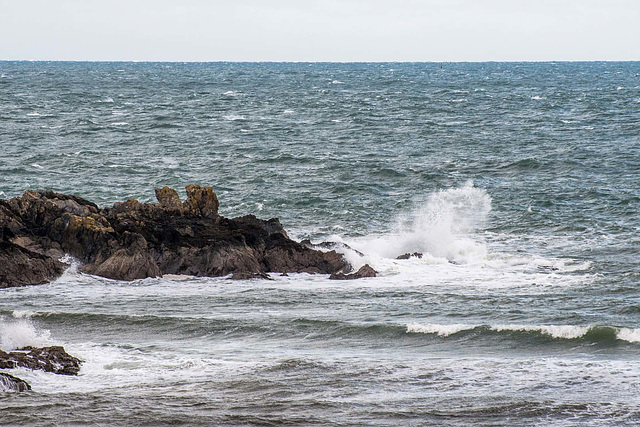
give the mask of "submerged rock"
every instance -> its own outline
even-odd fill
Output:
[[[41,370],[63,375],[77,375],[79,371],[81,360],[70,355],[60,346],[52,346],[39,348],[27,347],[8,353],[0,350],[0,369],[9,369],[18,367],[22,367],[35,370]]]
[[[343,272],[331,274],[330,279],[335,280],[350,280],[371,277],[377,277],[377,271],[367,264],[363,265],[357,272],[349,274],[341,273]]]
[[[25,381],[21,379],[5,373],[0,373],[0,390],[20,392],[27,391],[31,390],[31,386]]]
[[[418,252],[413,252],[415,253],[407,253],[400,255],[395,259],[400,260],[404,260],[414,257],[421,259],[423,256],[423,254]]]
[[[0,201],[0,288],[49,282],[61,274],[64,266],[57,260],[65,254],[70,254],[82,262],[80,271],[117,280],[131,280],[170,274],[202,276],[221,276],[232,274],[237,278],[263,277],[270,272],[287,273],[300,272],[330,274],[350,271],[350,267],[341,255],[333,251],[320,251],[289,239],[278,219],[262,220],[250,215],[232,219],[224,218],[218,214],[219,202],[211,187],[186,186],[187,199],[182,203],[176,191],[168,187],[156,190],[157,204],[141,203],[134,199],[115,203],[112,207],[102,208],[80,197],[47,191],[26,191],[23,196]]]

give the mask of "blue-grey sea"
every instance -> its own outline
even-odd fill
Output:
[[[154,202],[154,189],[166,185],[178,188],[182,197],[187,184],[213,185],[224,216],[278,217],[293,238],[348,243],[342,251],[355,268],[368,262],[380,276],[356,281],[332,281],[322,275],[294,274],[269,281],[177,276],[122,282],[81,274],[74,259],[63,276],[50,284],[0,290],[0,349],[9,350],[26,345],[61,345],[85,362],[77,378],[21,369],[7,371],[28,381],[34,389],[29,393],[0,392],[0,423],[11,425],[482,425],[640,425],[640,62],[532,63],[116,63],[0,62],[0,198],[19,197],[26,189],[48,189],[82,196],[103,206],[130,198]],[[423,252],[423,258],[395,259],[406,252]]]

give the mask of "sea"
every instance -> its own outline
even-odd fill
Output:
[[[124,282],[79,273],[77,260],[67,257],[68,271],[50,284],[0,290],[0,349],[7,351],[26,346],[60,345],[84,362],[77,378],[24,369],[4,370],[31,383],[32,392],[0,391],[0,423],[6,425],[376,425],[383,426],[640,425],[640,62],[454,63],[246,63],[0,62],[0,198],[17,197],[30,188],[75,194],[103,206],[131,198],[154,203],[154,189],[168,185],[184,197],[186,184],[213,186],[226,218],[250,214],[266,219],[277,216],[293,239],[336,243],[355,269],[367,263],[378,271],[378,278],[334,282],[325,275],[293,274],[263,280],[171,276]],[[397,260],[398,255],[416,252],[423,256]]]

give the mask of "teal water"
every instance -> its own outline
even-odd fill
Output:
[[[31,394],[0,393],[0,422],[26,425],[56,423],[162,424],[270,424],[533,425],[631,424],[640,422],[640,269],[637,262],[640,245],[640,63],[312,64],[237,64],[0,62],[0,198],[14,197],[29,189],[47,188],[83,196],[104,206],[130,197],[152,202],[155,188],[166,185],[182,189],[189,183],[214,186],[224,216],[278,217],[294,238],[345,242],[364,253],[344,252],[355,268],[367,262],[380,272],[379,278],[338,284],[322,276],[294,275],[267,282],[175,277],[120,283],[77,273],[74,263],[61,279],[43,286],[4,290],[0,299],[0,348],[5,350],[28,344],[60,344],[86,361],[79,378],[66,378],[38,372],[18,371],[33,387]],[[423,251],[423,259],[394,260],[398,254]]]

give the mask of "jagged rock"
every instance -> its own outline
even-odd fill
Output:
[[[21,379],[5,373],[0,373],[0,390],[22,392],[31,390],[30,385],[25,381]]]
[[[9,369],[18,367],[22,367],[35,370],[41,370],[57,374],[68,375],[75,375],[79,372],[81,361],[70,355],[60,346],[42,347],[41,348],[27,347],[8,353],[0,350],[0,369]]]
[[[131,280],[168,274],[182,274],[200,276],[221,276],[236,273],[253,277],[272,272],[284,273],[301,272],[330,274],[340,271],[347,272],[351,269],[342,256],[334,251],[322,252],[290,240],[277,218],[266,221],[251,215],[230,219],[218,215],[219,202],[211,187],[186,186],[187,198],[182,204],[176,191],[168,187],[155,190],[158,203],[150,204],[131,199],[102,209],[82,198],[48,191],[28,191],[21,197],[0,201],[0,287],[42,283],[49,281],[61,274],[63,265],[57,260],[67,252],[82,262],[81,271],[117,280]]]
[[[395,259],[400,260],[404,260],[414,257],[421,259],[423,256],[423,254],[418,252],[413,252],[415,253],[407,253],[400,255]]]
[[[178,194],[177,191],[167,186],[166,186],[161,189],[156,189],[155,191],[156,197],[158,201],[158,205],[162,208],[166,210],[178,212],[183,212],[183,207]]]
[[[343,272],[331,274],[330,277],[331,280],[350,280],[371,277],[377,277],[377,271],[367,264],[363,265],[357,272],[349,274],[341,273]]]
[[[201,187],[197,185],[189,185],[186,187],[187,199],[183,204],[185,211],[189,214],[197,216],[202,216],[208,218],[214,218],[218,216],[219,202],[215,193],[213,192],[212,187]]]

